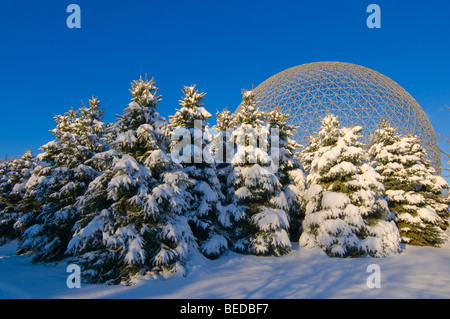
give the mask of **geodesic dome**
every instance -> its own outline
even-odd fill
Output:
[[[370,134],[376,130],[380,120],[385,119],[402,134],[411,133],[417,135],[428,152],[429,158],[435,168],[439,170],[440,164],[440,155],[436,135],[430,122],[424,111],[411,95],[393,80],[373,70],[358,65],[339,62],[316,62],[302,65],[285,70],[271,77],[254,89],[256,100],[260,101],[259,108],[263,110],[278,108],[289,114],[288,122],[298,127],[294,139],[300,144],[307,145],[309,136],[320,129],[322,119],[329,113],[336,115],[342,126],[354,126],[358,125],[363,127],[363,135],[367,144]]]

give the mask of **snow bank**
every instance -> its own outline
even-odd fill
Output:
[[[82,284],[80,289],[68,289],[66,283],[68,274],[66,271],[67,263],[32,264],[30,256],[15,256],[16,243],[13,242],[0,247],[0,298],[117,298],[121,299],[136,298],[174,298],[178,299],[215,298],[237,298],[241,299],[260,298],[282,299],[287,298],[446,298],[450,295],[450,274],[447,269],[450,262],[450,245],[446,244],[443,248],[404,246],[402,253],[384,258],[330,258],[319,249],[311,250],[299,248],[298,244],[293,244],[293,249],[290,254],[280,257],[261,257],[228,253],[216,260],[209,260],[198,253],[189,256],[188,271],[187,276],[175,275],[165,278],[160,276],[150,275],[137,280],[133,286],[117,286]],[[381,288],[368,288],[366,282],[371,273],[366,270],[370,264],[378,264],[381,270]]]

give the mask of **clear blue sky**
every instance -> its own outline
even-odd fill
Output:
[[[450,2],[441,0],[414,1],[392,0],[321,0],[309,1],[191,0],[138,1],[74,0],[17,1],[2,0],[0,6],[0,158],[18,156],[30,147],[36,154],[40,146],[53,139],[50,129],[54,128],[53,116],[81,106],[80,100],[87,102],[92,95],[98,96],[106,112],[105,121],[114,121],[130,101],[130,82],[142,75],[154,76],[163,98],[159,110],[163,116],[172,115],[177,107],[183,85],[197,84],[199,90],[206,92],[205,106],[212,114],[226,106],[233,112],[241,101],[241,89],[255,87],[269,77],[287,68],[315,61],[340,61],[358,64],[375,70],[391,78],[405,88],[422,106],[437,132],[450,136],[450,111],[443,106],[450,104]],[[373,2],[381,7],[382,29],[368,29],[366,8]],[[81,7],[81,29],[68,29],[66,8],[73,2]]]

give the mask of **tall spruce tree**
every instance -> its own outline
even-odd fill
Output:
[[[85,281],[115,283],[131,280],[135,275],[142,275],[149,271],[164,272],[184,271],[186,259],[191,247],[195,247],[194,239],[185,214],[191,200],[186,188],[192,184],[188,176],[180,170],[180,166],[172,161],[170,156],[166,153],[170,145],[170,138],[166,121],[156,110],[161,97],[157,95],[157,89],[154,85],[154,80],[141,79],[133,81],[131,86],[132,101],[113,125],[109,127],[107,138],[112,148],[93,157],[91,161],[93,166],[101,170],[101,175],[91,182],[85,194],[79,201],[79,205],[82,217],[75,227],[75,233],[68,246],[68,252],[75,256],[82,269],[82,276]]]
[[[221,185],[218,179],[214,160],[209,151],[212,137],[209,133],[207,121],[211,116],[201,103],[206,93],[199,93],[195,86],[184,86],[183,97],[180,101],[181,108],[170,118],[170,126],[172,130],[172,155],[179,159],[185,173],[193,180],[194,184],[189,189],[193,199],[186,214],[201,252],[209,258],[218,258],[228,247],[227,238],[222,235],[220,220],[221,208],[221,202],[224,197],[221,190]]]
[[[97,98],[93,98],[89,103],[89,107],[84,106],[77,111],[71,110],[63,115],[55,115],[56,128],[51,131],[55,136],[55,140],[41,147],[42,153],[37,156],[38,160],[46,163],[49,165],[35,169],[26,186],[26,192],[24,196],[26,214],[19,222],[20,226],[24,231],[19,244],[18,253],[33,252],[34,256],[33,261],[51,261],[60,259],[64,257],[68,242],[72,235],[72,227],[79,217],[76,202],[78,197],[83,195],[88,185],[98,174],[96,170],[85,163],[106,146],[101,142],[104,126],[102,119],[104,113]]]
[[[319,133],[314,131],[312,135],[308,137],[308,144],[305,146],[301,145],[301,150],[298,155],[298,157],[304,169],[306,174],[309,174],[311,169],[311,164],[313,160],[313,157],[315,153],[318,149],[320,145],[319,142],[320,138],[318,134]]]
[[[440,246],[446,238],[445,230],[448,226],[448,206],[445,202],[443,191],[449,187],[443,178],[437,175],[430,163],[426,158],[426,151],[421,145],[420,140],[414,136],[402,136],[387,122],[382,122],[379,129],[372,135],[371,140],[372,145],[369,150],[373,167],[381,174],[386,193],[391,211],[395,214],[396,222],[401,234],[402,241],[407,244],[425,246]]]
[[[267,113],[267,124],[270,130],[269,143],[269,154],[277,163],[276,175],[282,186],[281,196],[286,197],[280,203],[280,207],[284,209],[288,214],[290,223],[290,227],[289,232],[291,240],[298,240],[301,232],[301,225],[304,215],[302,208],[303,204],[303,198],[305,190],[305,174],[303,168],[299,159],[295,156],[300,146],[292,137],[295,131],[295,127],[287,123],[287,114],[277,110],[273,110]]]
[[[233,132],[233,115],[226,108],[220,112],[216,112],[216,125],[212,127],[216,135],[213,136],[210,151],[215,161],[217,176],[221,186],[222,193],[224,196],[219,204],[220,204],[219,215],[220,225],[224,227],[223,231],[229,239],[228,230],[232,225],[230,217],[234,208],[231,197],[226,195],[228,191],[227,179],[233,169],[231,163],[235,150],[235,146]]]
[[[307,190],[305,195],[306,205],[306,215],[303,224],[303,232],[300,238],[300,245],[307,247],[321,247],[329,256],[346,257],[368,256],[382,257],[399,251],[399,244],[400,238],[397,227],[393,221],[389,221],[390,216],[387,204],[383,197],[383,186],[380,181],[381,177],[366,163],[365,152],[360,141],[362,127],[340,128],[336,117],[330,114],[322,120],[322,128],[312,141],[318,144],[311,147],[315,150],[311,157],[310,172],[307,178]]]
[[[220,182],[224,181],[220,178],[220,175],[226,175],[229,170],[232,157],[233,156],[234,146],[232,135],[232,123],[233,117],[230,111],[225,109],[220,112],[218,110],[216,113],[216,125],[211,128],[215,131],[215,135],[213,135],[210,150],[216,164],[218,172]]]
[[[4,198],[8,196],[8,195],[11,190],[9,179],[10,164],[8,160],[1,161],[0,159],[0,211],[4,211],[2,210],[7,206],[7,202]]]
[[[234,243],[234,249],[240,252],[262,255],[273,255],[278,256],[288,253],[291,249],[291,244],[288,233],[289,227],[289,217],[286,209],[288,203],[280,182],[273,169],[274,164],[268,150],[269,144],[268,139],[270,134],[268,127],[264,122],[264,114],[260,112],[253,92],[244,90],[242,108],[233,118],[234,134],[237,148],[231,164],[233,168],[227,180],[228,192],[227,196],[231,199],[231,204],[227,207],[232,225],[231,237]]]
[[[11,204],[9,199],[13,188],[13,184],[11,181],[10,173],[11,169],[11,162],[6,159],[4,161],[0,161],[0,245],[2,245],[10,239],[15,238],[17,235],[13,228],[14,220],[16,216],[7,212],[8,211],[7,207]]]
[[[37,164],[36,159],[30,150],[27,150],[20,158],[0,163],[0,244],[5,241],[19,238],[21,234],[20,229],[16,226],[17,221],[21,218],[23,209],[23,199],[26,189],[26,184]]]

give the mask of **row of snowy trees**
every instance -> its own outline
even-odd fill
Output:
[[[303,225],[304,229],[300,239],[301,246],[321,247],[331,256],[352,256],[367,255],[382,257],[399,251],[401,241],[408,244],[438,246],[445,241],[449,215],[448,204],[442,192],[449,186],[442,177],[438,176],[426,157],[426,153],[418,138],[414,136],[401,136],[386,122],[380,123],[380,128],[371,135],[371,140],[367,148],[360,143],[362,127],[340,128],[337,119],[330,114],[323,119],[321,131],[311,137],[308,146],[300,155],[308,172],[307,181],[307,189],[305,193],[306,215]]]
[[[289,254],[292,241],[300,241],[301,247],[320,247],[330,256],[367,256],[382,257],[399,251],[401,241],[408,244],[438,246],[444,243],[449,211],[442,191],[449,186],[433,169],[419,140],[413,136],[401,136],[386,123],[381,123],[368,146],[361,144],[361,127],[341,128],[336,117],[330,114],[323,119],[321,130],[311,137],[308,146],[302,149],[292,138],[295,129],[286,122],[288,115],[276,110],[261,113],[252,91],[244,91],[241,112],[233,114],[226,110],[217,113],[217,124],[210,130],[207,122],[211,115],[203,106],[204,93],[199,93],[194,85],[185,87],[179,109],[168,121],[156,111],[160,100],[154,81],[141,78],[131,84],[132,100],[114,123],[104,123],[99,100],[93,97],[88,106],[55,117],[54,140],[41,147],[42,152],[35,158],[29,150],[20,158],[0,163],[0,241],[18,239],[18,253],[33,252],[34,261],[55,261],[68,257],[81,266],[84,281],[117,283],[148,272],[184,272],[189,253],[198,251],[209,258],[217,258],[227,250],[264,256]]]

